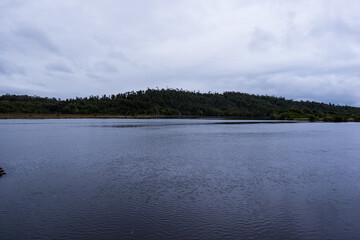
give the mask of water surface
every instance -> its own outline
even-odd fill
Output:
[[[236,239],[357,239],[360,234],[360,125],[356,123],[281,123],[271,124],[260,121],[250,121],[258,124],[236,124],[232,121],[222,120],[195,120],[73,119],[51,120],[0,120],[0,165],[8,174],[0,178],[0,239]]]

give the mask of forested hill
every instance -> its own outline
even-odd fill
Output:
[[[107,96],[92,96],[88,97],[62,100],[53,98],[44,98],[35,96],[17,95],[6,95],[0,96],[0,114],[62,114],[107,115],[140,116],[169,116],[173,117],[196,116],[219,116],[233,117],[245,119],[301,119],[335,121],[360,120],[360,108],[321,103],[306,101],[295,101],[277,97],[252,95],[238,92],[210,93],[204,93],[170,89],[149,89],[145,91],[129,92],[120,94]]]

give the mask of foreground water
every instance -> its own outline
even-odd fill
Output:
[[[230,122],[221,120],[133,120],[66,119],[60,120],[0,120],[0,165],[8,174],[0,178],[0,239],[320,239],[357,239],[360,234],[360,125],[355,123],[294,123],[222,124]]]

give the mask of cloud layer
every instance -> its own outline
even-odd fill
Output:
[[[296,99],[304,99],[360,106],[360,27],[360,1],[321,0],[317,1],[305,0],[294,1],[276,0],[241,1],[237,0],[140,0],[125,1],[113,0],[96,0],[80,1],[72,0],[50,1],[2,0],[0,4],[0,93],[33,94],[44,96],[69,97],[108,94],[157,87],[181,88],[189,90],[212,91],[234,91],[281,96]]]

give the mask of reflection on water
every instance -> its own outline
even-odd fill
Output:
[[[6,169],[7,175],[0,179],[0,239],[223,239],[356,239],[360,232],[360,182],[360,129],[357,123],[325,123],[267,124],[260,122],[213,120],[190,119],[186,120],[114,120],[77,119],[73,120],[0,120],[0,167]],[[236,122],[242,124],[223,124]]]
[[[139,127],[159,127],[163,128],[164,127],[175,126],[204,125],[223,124],[227,125],[228,124],[234,124],[238,125],[243,124],[274,124],[295,123],[299,123],[304,121],[282,120],[238,120],[232,121],[226,120],[228,121],[214,120],[205,120],[193,119],[191,120],[174,120],[168,121],[148,120],[144,121],[144,120],[138,122],[134,121],[127,122],[127,121],[119,123],[115,123],[111,122],[101,125],[90,125],[93,127],[111,127],[116,128]]]

